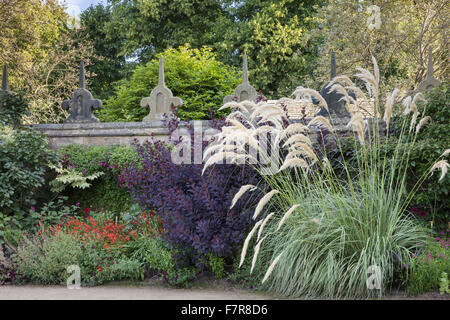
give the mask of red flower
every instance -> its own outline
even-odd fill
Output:
[[[103,270],[101,266],[98,266],[97,269],[98,271],[102,271]]]
[[[88,214],[90,212],[90,208],[85,208],[84,211],[85,214]]]

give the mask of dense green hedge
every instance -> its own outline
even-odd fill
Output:
[[[105,172],[101,177],[93,181],[91,187],[85,189],[67,188],[64,192],[69,198],[71,203],[75,203],[79,202],[82,206],[98,209],[110,210],[117,213],[122,212],[128,209],[132,203],[129,195],[127,189],[121,188],[118,184],[117,178],[121,170],[128,164],[132,163],[136,164],[138,161],[137,157],[131,146],[95,146],[85,147],[77,145],[70,145],[59,150],[64,166],[74,166],[78,171],[89,175],[95,172]]]
[[[419,109],[421,116],[431,116],[432,122],[423,127],[417,136],[417,141],[412,150],[410,163],[411,167],[408,173],[408,185],[411,189],[420,177],[428,171],[433,163],[445,150],[450,148],[450,141],[449,137],[450,129],[450,83],[447,79],[442,85],[427,93],[425,97],[428,102],[425,106]],[[413,199],[412,205],[423,210],[426,215],[426,219],[434,222],[433,226],[440,230],[447,229],[450,218],[450,175],[447,175],[439,182],[440,172],[435,172],[433,175],[427,178]]]
[[[164,57],[165,73],[165,83],[175,96],[182,98],[184,105],[176,110],[176,114],[183,119],[187,117],[194,120],[199,119],[208,119],[210,107],[215,111],[222,106],[222,102],[225,95],[232,94],[234,89],[240,82],[240,75],[235,69],[217,61],[215,55],[210,48],[193,49],[187,45],[174,49],[167,49],[160,55]],[[137,67],[130,79],[119,81],[115,89],[115,96],[106,101],[104,109],[97,113],[102,122],[134,121],[140,121],[149,113],[149,109],[140,106],[141,99],[149,96],[154,87],[158,84],[159,60],[155,59],[144,65]],[[224,112],[217,112],[214,116],[223,116]]]
[[[24,212],[28,212],[30,206],[35,204],[35,199],[39,187],[43,186],[45,182],[45,175],[47,168],[47,163],[56,161],[56,156],[48,147],[48,140],[45,135],[36,130],[26,128],[14,129],[9,126],[4,126],[0,125],[0,213],[8,215],[17,214],[19,219],[23,216]]]

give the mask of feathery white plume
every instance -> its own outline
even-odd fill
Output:
[[[380,81],[380,74],[378,65],[376,60],[374,56],[372,56],[372,61],[374,69],[374,73],[375,79],[377,83],[378,85]]]
[[[285,161],[295,158],[297,158],[300,156],[306,156],[312,159],[317,161],[318,159],[313,150],[307,146],[306,145],[302,145],[301,144],[300,149],[295,149],[290,152],[286,155]]]
[[[328,106],[326,101],[320,94],[320,93],[315,90],[307,88],[299,87],[297,87],[293,94],[294,95],[296,96],[296,100],[300,97],[304,95],[307,95],[316,98],[318,101],[319,99],[319,105],[325,107],[325,108],[328,112]]]
[[[353,86],[355,85],[349,77],[344,75],[340,75],[335,77],[330,81],[330,85],[332,85],[336,83],[341,83],[345,84],[349,86]]]
[[[441,175],[439,179],[440,182],[445,176],[447,173],[449,167],[450,169],[450,166],[447,161],[448,160],[439,160],[434,164],[430,170],[431,173],[433,170],[440,169],[441,171]]]
[[[365,129],[364,119],[360,113],[355,113],[352,117],[350,121],[347,125],[347,127],[352,127],[354,132],[356,132],[359,140],[362,145],[364,142],[365,137],[364,133]]]
[[[430,116],[425,116],[425,117],[421,119],[416,127],[416,134],[418,133],[423,126],[432,120]]]
[[[271,191],[264,195],[259,201],[254,213],[253,217],[254,221],[259,214],[260,214],[264,207],[270,200],[275,194],[279,193],[279,191],[277,190],[271,190]]]
[[[249,190],[251,189],[251,191],[255,190],[256,188],[256,186],[249,184],[241,187],[239,191],[237,192],[233,198],[231,205],[229,209],[232,209],[236,203],[242,196],[244,194]]]
[[[259,241],[260,237],[265,226],[272,217],[273,217],[275,213],[273,212],[269,214],[263,221],[260,228],[259,229],[257,237],[257,241]]]
[[[411,111],[411,107],[412,97],[410,96],[406,96],[408,97],[404,98],[402,104],[404,108],[403,115],[408,115]]]
[[[292,158],[291,159],[284,161],[283,165],[280,167],[279,172],[286,169],[291,167],[295,167],[308,168],[308,164],[304,159]]]
[[[301,205],[297,204],[295,205],[293,205],[284,215],[280,221],[278,226],[276,230],[277,231],[278,231],[289,217],[295,210],[295,209]]]
[[[444,157],[448,155],[449,153],[450,155],[450,149],[446,149],[441,156],[442,157]]]
[[[294,158],[299,155],[304,155],[316,161],[318,161],[318,159],[314,151],[310,146],[305,144],[301,142],[297,142],[291,146],[292,150],[288,154],[285,159],[285,161]]]
[[[298,134],[292,135],[283,145],[283,147],[299,142],[301,142],[310,146],[312,145],[312,143],[310,139],[306,135],[299,133]]]
[[[244,242],[243,248],[241,254],[241,258],[239,266],[239,268],[241,267],[245,259],[246,254],[249,243],[253,235],[260,225],[261,225],[262,221],[263,220],[259,220],[254,226],[250,232],[247,236]]]
[[[277,256],[269,267],[262,281],[263,284],[268,278],[272,272],[276,264],[277,264],[281,257],[284,252],[282,252]]]
[[[203,175],[206,169],[210,166],[214,164],[218,163],[227,159],[231,159],[233,161],[244,160],[250,157],[249,155],[243,154],[239,154],[234,152],[230,152],[224,151],[223,152],[219,152],[211,156],[205,163],[202,171],[202,175]]]
[[[386,100],[385,107],[385,111],[384,116],[383,118],[386,123],[387,127],[389,127],[390,122],[392,113],[392,109],[395,102],[396,97],[399,92],[400,91],[396,88],[391,94],[389,94]]]
[[[298,133],[304,133],[309,131],[309,128],[306,126],[302,124],[298,123],[292,123],[294,124],[290,124],[287,128],[283,130],[282,136],[282,140],[283,139],[291,135]]]
[[[256,263],[257,259],[260,249],[262,243],[265,239],[267,236],[267,235],[260,241],[258,241],[254,249],[254,254],[252,259],[252,263],[251,267],[250,274],[252,274],[252,272]]]
[[[307,126],[308,128],[314,124],[318,123],[323,125],[329,129],[330,131],[334,131],[333,130],[331,123],[330,124],[329,120],[322,116],[316,116],[309,122]]]

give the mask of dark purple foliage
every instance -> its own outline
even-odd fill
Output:
[[[229,210],[232,198],[242,185],[255,182],[256,176],[249,168],[223,164],[210,167],[201,175],[203,164],[174,164],[171,159],[171,152],[165,142],[146,142],[142,144],[135,143],[134,147],[142,162],[142,168],[134,167],[129,167],[122,171],[119,182],[128,187],[132,196],[144,209],[156,209],[162,220],[166,232],[163,236],[168,243],[183,253],[177,257],[179,261],[198,264],[201,256],[212,253],[222,257],[229,257],[239,245],[252,221],[250,211],[243,208],[249,198],[243,197],[233,209]],[[168,128],[172,131],[180,125],[175,119],[168,123]],[[212,125],[219,126],[223,123],[215,121]],[[192,127],[188,122],[188,126],[192,131]],[[175,145],[181,141],[174,141]]]

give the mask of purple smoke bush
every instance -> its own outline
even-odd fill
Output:
[[[232,256],[234,250],[238,247],[252,222],[250,208],[245,210],[245,205],[251,195],[241,198],[236,206],[229,210],[232,199],[242,185],[250,183],[257,183],[256,173],[247,167],[225,164],[212,166],[202,175],[203,164],[174,164],[171,158],[171,148],[166,144],[159,141],[140,144],[135,141],[133,145],[141,161],[141,167],[131,166],[125,168],[119,178],[119,182],[128,188],[133,198],[140,204],[143,209],[154,209],[159,213],[166,231],[163,237],[171,247],[176,248],[179,253],[176,257],[179,265],[194,264],[201,265],[202,257],[211,254],[226,258]],[[169,131],[174,131],[179,125],[178,120],[171,120],[168,124]],[[219,127],[223,125],[223,121],[214,121],[212,126]],[[193,126],[187,121],[187,126],[193,138]],[[176,145],[182,141],[170,141]],[[204,141],[203,148],[207,146]]]

